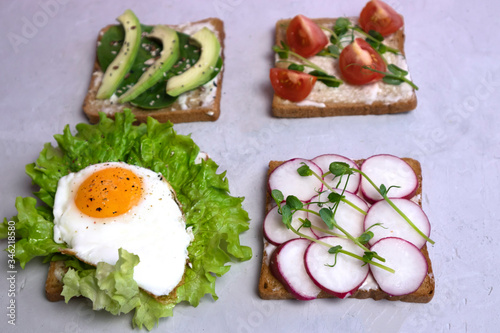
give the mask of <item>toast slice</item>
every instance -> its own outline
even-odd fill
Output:
[[[46,298],[50,301],[53,302],[64,300],[64,296],[61,295],[63,288],[63,284],[62,279],[64,275],[68,269],[63,261],[51,261],[50,264],[47,276],[45,287]],[[182,278],[182,279],[176,287],[167,295],[158,296],[151,294],[157,301],[161,303],[166,304],[176,299],[177,295],[177,291],[178,287],[184,284],[185,280],[185,273]]]
[[[63,261],[51,261],[50,264],[45,286],[46,297],[49,301],[54,302],[64,300],[64,298],[61,294],[63,289],[62,276],[68,271]]]
[[[369,286],[365,289],[360,288],[349,298],[364,299],[371,298],[375,300],[386,299],[392,301],[400,301],[416,303],[426,303],[430,302],[434,295],[435,283],[430,257],[425,244],[421,251],[427,260],[428,266],[428,273],[418,290],[411,294],[400,296],[391,296],[380,290],[376,284]],[[269,267],[270,257],[275,246],[270,244],[264,239],[263,253],[262,258],[261,270],[258,288],[259,294],[262,299],[269,300],[295,299],[285,288],[278,279],[275,278]],[[414,200],[421,206],[422,184],[422,173],[420,163],[414,159],[408,158],[403,158],[413,169],[417,176],[419,184]],[[266,213],[274,206],[274,202],[268,191],[266,194]],[[279,161],[271,161],[269,164],[268,177],[274,169],[283,163]],[[336,297],[323,291],[321,291],[317,298],[334,298]],[[364,160],[356,160],[356,162],[359,166]]]
[[[129,103],[120,104],[116,103],[112,103],[109,99],[105,100],[96,99],[96,95],[102,80],[103,72],[96,57],[87,95],[86,95],[83,105],[83,110],[91,123],[97,123],[99,118],[98,112],[105,112],[109,117],[114,118],[114,113],[123,111],[124,108],[129,108],[135,116],[138,122],[146,122],[147,117],[151,116],[161,122],[169,121],[173,123],[204,121],[213,121],[217,120],[220,114],[220,106],[223,72],[224,65],[215,79],[212,89],[216,89],[213,100],[207,102],[203,101],[207,98],[209,89],[203,86],[182,94],[182,103],[180,98],[167,108],[151,110],[147,110],[136,107]],[[224,61],[224,44],[225,34],[223,21],[216,18],[209,18],[204,20],[176,26],[168,25],[172,28],[181,32],[187,32],[194,26],[199,25],[200,27],[207,26],[215,32],[219,40],[221,47],[221,56]],[[109,25],[102,29],[98,35],[98,44],[103,34],[113,25]]]
[[[321,82],[316,83],[311,93],[304,101],[297,103],[286,100],[274,95],[272,105],[272,114],[276,117],[299,118],[356,115],[374,115],[400,113],[415,109],[417,105],[415,90],[406,83],[396,86],[386,84],[381,81],[363,86],[356,86],[345,83],[336,88],[329,88]],[[404,48],[405,34],[402,28],[385,39],[384,43],[391,47],[399,49],[402,55],[397,55],[387,52],[383,55],[390,63],[394,63],[403,68],[407,67],[404,55]],[[318,56],[308,58],[325,70],[329,74],[341,78],[337,59]],[[281,41],[286,43],[286,31],[291,19],[283,19],[276,22],[276,45],[281,45]],[[326,18],[312,19],[321,27],[332,29],[337,19]],[[290,64],[277,62],[276,67],[286,68]],[[303,63],[300,59],[290,57],[294,62]],[[353,24],[357,24],[357,18],[350,18]]]

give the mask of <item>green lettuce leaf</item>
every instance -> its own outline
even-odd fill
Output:
[[[152,118],[148,119],[147,124],[133,125],[135,118],[127,109],[124,113],[117,113],[113,121],[101,112],[99,124],[77,124],[77,133],[73,135],[67,125],[62,134],[55,135],[57,148],[47,142],[35,163],[27,165],[26,172],[41,189],[34,194],[46,205],[36,206],[36,198],[17,198],[16,205],[19,214],[11,219],[16,222],[16,256],[22,267],[34,257],[43,256],[46,261],[67,258],[58,252],[65,245],[55,243],[53,239],[53,221],[52,208],[58,181],[63,176],[71,172],[76,172],[92,164],[113,161],[120,161],[148,168],[162,174],[175,190],[185,213],[187,227],[192,227],[194,239],[188,249],[191,266],[186,266],[184,284],[177,289],[176,297],[163,304],[143,292],[133,296],[128,293],[120,293],[121,301],[116,300],[116,295],[106,298],[110,290],[119,289],[117,284],[126,282],[129,272],[116,273],[116,267],[109,271],[101,268],[100,272],[107,272],[111,279],[98,283],[96,269],[72,259],[66,261],[67,267],[72,267],[67,274],[65,294],[70,298],[79,293],[93,300],[94,307],[116,313],[122,312],[137,303],[133,326],[150,329],[156,325],[159,318],[172,315],[172,308],[179,302],[186,301],[196,307],[204,295],[209,294],[216,300],[215,285],[216,276],[224,275],[229,269],[228,262],[248,260],[252,257],[251,248],[240,245],[239,234],[249,229],[249,216],[242,206],[243,198],[232,197],[229,193],[229,185],[224,173],[217,174],[218,165],[210,159],[201,163],[194,163],[200,149],[189,136],[179,135],[175,132],[171,123],[160,123]],[[0,226],[0,236],[6,238],[7,218]],[[120,263],[120,267],[132,270],[132,266],[128,262],[129,258],[123,258],[127,262]],[[119,275],[121,281],[115,281]]]
[[[15,228],[16,236],[19,240],[15,244],[15,256],[24,270],[25,264],[35,257],[40,256],[47,256],[58,251],[62,248],[66,247],[62,244],[58,244],[53,241],[53,219],[52,212],[45,207],[36,207],[36,198],[27,198],[17,197],[15,206],[18,211],[18,215],[10,219],[15,222]],[[7,226],[7,220],[5,219],[3,224],[4,228]]]
[[[95,269],[84,270],[79,272],[72,268],[70,268],[63,278],[64,285],[62,294],[65,298],[66,303],[73,297],[83,296],[93,301],[93,310],[99,310],[104,309],[115,315],[122,313],[127,313],[141,305],[139,288],[137,284],[133,279],[133,267],[139,263],[139,257],[119,248],[119,258],[115,265],[111,265],[103,262],[99,263]]]
[[[140,302],[140,306],[136,308],[132,323],[134,328],[139,328],[140,330],[143,326],[149,330],[155,327],[154,326],[158,324],[160,318],[173,316],[173,309],[175,305],[178,301],[173,302],[169,302],[165,304],[160,303],[148,294],[141,290],[139,294]]]

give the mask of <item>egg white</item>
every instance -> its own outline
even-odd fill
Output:
[[[93,265],[102,262],[114,265],[118,259],[118,249],[122,248],[139,256],[140,262],[134,269],[134,279],[140,287],[151,294],[159,296],[169,294],[182,279],[188,257],[187,247],[193,239],[191,228],[187,229],[182,211],[176,200],[174,191],[162,175],[148,169],[119,162],[109,162],[90,166],[80,171],[63,177],[59,180],[54,203],[54,240],[59,243],[65,243],[72,252],[81,260]],[[79,210],[75,203],[75,197],[81,183],[95,172],[108,167],[119,167],[133,171],[137,176],[142,178],[143,188],[143,195],[138,204],[122,215],[106,218],[98,218],[87,216]]]

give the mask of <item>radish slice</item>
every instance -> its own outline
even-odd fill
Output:
[[[382,238],[391,237],[396,237],[401,238],[411,243],[420,249],[427,241],[412,228],[404,218],[397,212],[384,200],[376,203],[370,208],[364,222],[364,226],[365,230],[377,223],[381,223],[382,227],[376,226],[370,229],[374,233],[374,237],[368,243],[372,245]],[[413,223],[420,230],[427,236],[429,236],[431,227],[428,218],[419,205],[407,199],[390,199]]]
[[[271,257],[270,262],[270,269],[273,274],[285,287],[293,296],[299,300],[310,300],[315,299],[321,290],[312,282],[307,273],[304,264],[304,254],[306,250],[311,242],[305,239],[298,238],[287,241],[275,249]]]
[[[335,214],[335,221],[343,228],[353,236],[358,238],[364,231],[364,223],[365,215],[341,200]],[[364,211],[368,211],[368,207],[367,203],[356,195],[345,190],[343,194],[346,199]],[[321,218],[315,214],[308,212],[307,217],[313,225],[324,229],[328,228]],[[311,202],[319,201],[319,200],[323,201],[328,200],[327,197],[330,192],[325,192],[313,198]],[[325,204],[321,207],[314,203],[311,203],[307,208],[318,213],[321,208],[325,208]],[[311,229],[317,238],[330,235],[328,234],[317,230]],[[336,227],[329,231],[344,235]],[[341,194],[343,191],[335,189],[335,192]],[[331,207],[333,204],[331,203],[326,205]]]
[[[263,230],[264,236],[271,244],[275,245],[279,245],[291,239],[298,238],[300,237],[286,227],[286,226],[282,221],[282,216],[278,212],[278,206],[275,206],[269,211],[264,220],[263,226]],[[298,218],[306,219],[307,213],[303,211],[298,211],[293,214],[292,225],[296,230],[303,224]],[[316,238],[310,228],[301,228],[299,231],[304,234],[311,237]]]
[[[307,272],[316,285],[325,291],[335,296],[343,299],[356,291],[362,284],[366,278],[369,272],[368,264],[363,266],[363,262],[350,256],[340,253],[337,256],[335,267],[326,266],[334,264],[335,260],[335,255],[329,253],[326,246],[314,242],[310,244],[305,253],[305,264]],[[332,246],[340,245],[345,250],[356,254],[360,256],[364,254],[362,249],[349,240],[337,237],[330,236],[321,238],[320,240]]]
[[[329,171],[329,167],[331,163],[336,162],[342,162],[348,164],[352,168],[360,169],[355,162],[343,156],[334,154],[325,154],[316,157],[313,159],[311,161],[318,165],[322,170],[323,174]],[[324,180],[330,187],[335,188],[343,189],[347,181],[348,177],[346,176],[341,176],[341,182],[339,177],[335,177],[331,174],[323,178]],[[361,178],[360,174],[355,172],[350,176],[345,190],[353,193],[357,192]]]
[[[426,259],[419,249],[412,244],[402,239],[393,237],[381,239],[370,248],[387,261],[382,264],[395,270],[395,274],[370,264],[370,269],[381,290],[392,296],[401,296],[415,292],[420,286],[424,280],[428,270]]]
[[[409,199],[415,195],[418,185],[417,177],[410,165],[400,158],[392,155],[383,154],[385,155],[375,155],[365,160],[361,166],[361,171],[365,173],[379,188],[382,183],[387,189],[391,186],[400,186],[389,188],[388,197],[393,198],[402,198]],[[363,177],[361,181],[361,190],[363,195],[370,204],[383,199],[374,187]]]
[[[309,176],[300,176],[297,171],[305,162],[315,173],[321,176],[322,172],[318,166],[312,162],[304,159],[297,158],[285,162],[275,169],[270,175],[268,184],[270,192],[275,189],[281,190],[285,198],[290,195],[295,195],[300,201],[308,201],[319,192],[322,191],[323,185],[321,181],[313,175]]]

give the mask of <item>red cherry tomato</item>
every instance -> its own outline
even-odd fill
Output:
[[[328,39],[320,27],[310,19],[302,15],[297,15],[291,20],[286,33],[287,43],[291,50],[306,58],[316,55],[320,51],[328,44]]]
[[[378,32],[385,37],[399,30],[403,25],[403,19],[401,15],[397,13],[394,9],[384,2],[377,0],[372,0],[366,4],[360,14],[359,24],[364,31],[367,32],[374,30]]]
[[[354,85],[361,85],[381,80],[384,76],[383,74],[377,73],[364,68],[362,66],[368,66],[376,70],[386,72],[386,65],[381,57],[366,41],[361,38],[356,38],[354,41],[343,49],[339,57],[339,65],[341,73],[347,82]]]
[[[298,102],[304,100],[310,93],[317,79],[316,77],[299,71],[280,68],[272,68],[270,71],[270,75],[271,83],[276,94],[280,97],[294,102]]]

